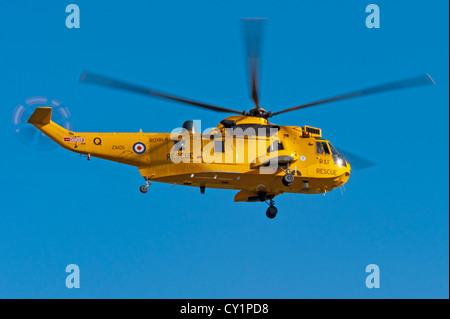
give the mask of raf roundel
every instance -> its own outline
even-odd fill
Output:
[[[133,145],[133,149],[135,153],[140,154],[144,153],[146,149],[146,148],[145,144],[138,142]]]

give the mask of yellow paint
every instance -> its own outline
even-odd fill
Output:
[[[217,162],[208,163],[201,154],[195,154],[194,140],[204,151],[210,141],[200,133],[190,134],[190,143],[189,150],[176,152],[171,151],[175,141],[170,140],[170,133],[145,133],[141,131],[136,133],[81,133],[69,131],[51,121],[51,107],[41,107],[36,109],[28,121],[61,146],[74,152],[138,167],[142,176],[153,181],[190,186],[242,190],[236,196],[235,201],[243,201],[261,192],[275,196],[282,193],[299,193],[312,194],[328,192],[346,183],[350,175],[350,165],[342,166],[335,164],[331,155],[317,153],[317,141],[328,142],[319,138],[318,135],[306,133],[304,128],[296,126],[279,126],[278,139],[283,144],[283,150],[278,151],[277,156],[291,156],[292,160],[289,165],[292,172],[296,169],[294,183],[288,187],[283,185],[281,180],[285,173],[280,167],[271,173],[261,164],[274,156],[266,150],[277,138],[269,135],[264,142],[264,147],[258,147],[256,152],[250,152],[249,143],[258,143],[253,136],[235,137],[231,145],[224,145],[225,152],[212,156]],[[245,124],[273,125],[263,118],[246,116],[231,116],[226,119],[236,121],[236,125]],[[145,150],[141,155],[134,151],[133,146],[137,143],[145,144]],[[175,157],[189,159],[189,163],[176,164],[172,161]],[[223,134],[225,129],[220,123],[214,130]],[[244,147],[238,148],[238,142],[242,142]]]

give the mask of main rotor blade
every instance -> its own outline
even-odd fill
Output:
[[[158,97],[175,101],[211,110],[219,112],[223,112],[232,113],[242,114],[244,112],[235,110],[212,105],[199,102],[179,97],[169,94],[161,92],[156,91],[152,89],[142,87],[132,84],[127,83],[117,80],[103,76],[87,72],[83,72],[79,80],[81,82],[89,83],[98,85],[132,92],[136,93]]]
[[[369,168],[377,165],[378,164],[374,162],[355,154],[354,154],[340,148],[338,150],[339,152],[347,161],[352,167],[353,168],[360,170]]]
[[[432,84],[434,85],[435,83],[431,77],[427,74],[416,77],[394,82],[374,87],[368,88],[338,96],[298,106],[289,108],[278,112],[274,112],[272,116],[296,110],[309,107],[327,103],[368,95],[390,91],[395,90],[408,88]]]
[[[250,93],[252,99],[255,104],[257,109],[261,108],[260,107],[259,100],[259,85],[260,73],[259,69],[260,65],[260,50],[262,35],[265,19],[257,18],[248,18],[242,20],[243,26],[244,35],[244,39],[247,51],[247,60],[249,73]]]

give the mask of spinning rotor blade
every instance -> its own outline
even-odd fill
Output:
[[[428,74],[424,75],[399,81],[394,82],[378,86],[364,89],[357,91],[314,102],[294,107],[289,108],[278,112],[274,112],[272,116],[296,110],[309,107],[332,102],[363,96],[379,93],[395,90],[408,88],[432,84],[436,84]]]
[[[260,48],[262,35],[265,19],[257,18],[242,19],[243,25],[244,39],[247,51],[247,60],[249,72],[250,94],[253,101],[257,109],[261,108],[260,107],[259,100],[259,83],[260,73],[259,69],[260,63],[259,64],[260,56]]]
[[[211,110],[219,112],[223,112],[232,113],[242,114],[244,112],[203,103],[179,97],[169,94],[142,87],[99,75],[87,72],[83,72],[79,80],[80,82],[84,82],[98,85],[132,92],[137,93],[144,95],[148,95],[158,97],[175,101]]]
[[[360,170],[369,168],[377,165],[376,163],[362,157],[353,153],[351,153],[345,150],[339,149],[339,153],[344,157],[351,166],[352,168]]]

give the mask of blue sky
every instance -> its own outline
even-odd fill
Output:
[[[376,1],[381,11],[381,28],[374,30],[365,27],[365,6],[373,2],[358,1],[284,1],[278,5],[271,1],[98,1],[76,0],[69,2],[12,1],[3,3],[0,15],[0,63],[2,160],[2,180],[0,226],[0,298],[449,298],[449,189],[448,1]],[[46,96],[60,100],[69,108],[74,131],[169,132],[189,119],[200,119],[204,128],[217,125],[224,115],[150,98],[77,83],[82,71],[87,70],[230,108],[250,109],[240,19],[246,17],[268,17],[263,47],[261,94],[262,106],[274,111],[357,89],[427,73],[433,77],[437,85],[341,102],[280,115],[273,122],[286,125],[309,125],[322,128],[324,136],[335,145],[379,163],[371,169],[353,172],[343,194],[338,189],[324,196],[285,194],[277,198],[278,215],[273,221],[265,217],[265,203],[233,203],[234,191],[208,189],[202,196],[198,189],[154,183],[146,196],[137,191],[143,180],[136,168],[96,159],[89,162],[66,150],[39,151],[28,148],[16,138],[11,118],[15,107],[31,96]],[[80,5],[81,29],[67,29],[65,8],[70,2]],[[380,289],[365,288],[365,267],[374,263],[381,267]],[[73,263],[81,268],[81,289],[65,288],[66,266]]]

